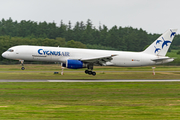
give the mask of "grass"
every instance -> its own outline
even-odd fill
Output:
[[[0,119],[12,119],[25,120],[23,119],[32,120],[47,120],[58,119],[66,120],[64,119],[73,120],[99,120],[103,119],[108,120],[115,120],[120,119],[124,120],[145,119],[180,119],[180,82],[167,82],[161,83],[155,82],[157,83],[0,83]]]
[[[101,67],[95,67],[95,69],[94,69],[97,73],[97,75],[95,76],[85,74],[84,71],[86,69],[76,69],[78,70],[66,69],[64,71],[64,75],[61,75],[61,67],[57,65],[26,65],[26,70],[23,71],[19,69],[22,67],[19,65],[0,65],[0,79],[52,79],[56,80],[61,79],[179,79],[180,77],[180,67],[174,66],[160,66],[156,67],[155,72],[156,70],[156,75],[152,75],[152,67],[148,66],[149,67],[135,67],[131,68],[121,67],[107,67],[109,66]],[[55,71],[59,71],[59,74],[54,74]]]
[[[97,75],[95,76],[84,74],[84,72],[80,73],[66,73],[63,75],[50,73],[46,73],[36,72],[37,73],[31,72],[12,72],[14,73],[9,72],[7,73],[0,73],[0,79],[52,79],[56,80],[65,79],[80,79],[84,80],[89,79],[95,79],[93,80],[100,79],[179,79],[180,77],[180,72],[156,72],[156,75],[152,75],[152,72],[118,72],[110,73],[112,72],[104,73],[97,73]]]
[[[2,82],[0,85],[0,119],[3,120],[33,120],[67,120],[115,120],[120,119],[124,120],[161,119],[180,119],[180,82],[159,82],[129,83],[118,83],[114,82],[110,83],[89,83],[91,82],[77,83],[39,83],[26,83],[20,82],[6,83]],[[65,75],[53,74],[54,71],[60,71],[60,66],[56,65],[26,65],[26,71],[19,70],[21,66],[17,65],[0,65],[0,79],[180,79],[180,68],[171,66],[158,66],[156,69],[156,76],[152,75],[152,71],[151,67],[138,67],[132,68],[110,67],[96,67],[97,73],[96,77],[84,74],[84,69],[74,70],[65,69]]]
[[[96,71],[130,71],[128,70],[135,71],[152,71],[152,66],[138,67],[121,67],[105,66],[95,66],[94,69]],[[56,64],[48,64],[44,65],[36,64],[25,64],[25,69],[26,67],[25,71],[61,71],[61,66]],[[21,68],[21,65],[0,65],[0,71],[23,71],[19,68]],[[157,65],[155,70],[158,71],[180,71],[180,67],[178,66],[169,66]],[[85,69],[69,69],[65,68],[65,71],[83,71],[83,73]]]

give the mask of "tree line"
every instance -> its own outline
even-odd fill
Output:
[[[92,22],[89,18],[85,24],[82,20],[81,22],[77,22],[73,26],[69,20],[68,24],[63,23],[63,21],[60,21],[59,25],[53,22],[52,23],[42,22],[38,22],[22,20],[21,22],[14,21],[10,18],[6,20],[2,19],[0,22],[0,49],[1,53],[6,50],[10,47],[17,45],[33,45],[48,46],[79,47],[81,48],[100,49],[121,50],[126,51],[142,51],[156,39],[161,35],[159,34],[149,34],[144,30],[130,27],[126,27],[122,28],[123,27],[114,26],[110,29],[105,25],[100,25],[98,28],[94,27]],[[178,49],[180,45],[180,35],[177,35],[172,43],[171,48]],[[1,57],[0,58],[1,60],[5,60]]]

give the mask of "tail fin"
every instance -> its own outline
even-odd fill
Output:
[[[157,39],[146,49],[143,51],[144,53],[151,54],[159,56],[165,56],[170,46],[175,35],[177,31],[177,29],[170,29],[168,30],[164,33]]]

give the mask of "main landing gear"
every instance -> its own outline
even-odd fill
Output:
[[[85,73],[91,75],[95,76],[96,74],[97,73],[92,71],[86,70],[85,69]]]
[[[85,70],[85,73],[91,75],[95,76],[96,74],[97,73],[92,71],[93,69],[93,62],[92,64],[88,64],[87,66],[88,70]],[[90,70],[89,71],[89,69],[90,69]]]
[[[20,61],[22,66],[21,69],[21,70],[25,70],[24,64],[24,60],[18,60]]]

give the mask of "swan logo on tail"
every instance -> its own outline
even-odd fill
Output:
[[[170,37],[175,36],[176,32],[173,32],[170,28],[171,33]]]
[[[157,40],[156,43],[156,45],[161,43],[159,42],[162,42],[162,40]]]
[[[167,40],[165,41],[163,37],[162,36],[163,41],[164,41],[162,45],[162,50],[165,44],[167,47],[169,42],[170,43],[172,42]]]
[[[158,48],[157,49],[154,45],[155,49],[155,52],[154,53],[158,52],[158,51],[162,49]]]

